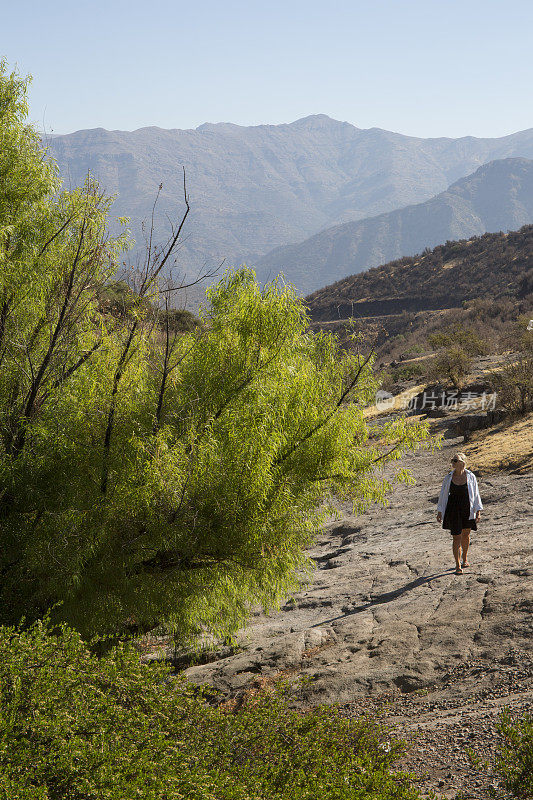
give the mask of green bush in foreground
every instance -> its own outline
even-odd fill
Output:
[[[513,720],[508,710],[505,710],[499,719],[498,730],[503,737],[504,743],[499,756],[498,769],[504,780],[506,786],[517,798],[533,798],[533,717],[529,714],[525,714],[517,720]]]
[[[77,633],[65,627],[53,636],[46,624],[37,623],[26,631],[0,627],[0,799],[5,800],[124,800],[131,798],[178,800],[185,797],[197,800],[339,800],[405,800],[420,797],[409,785],[408,776],[389,772],[400,747],[384,741],[384,732],[370,721],[343,719],[335,708],[324,707],[304,715],[290,708],[280,693],[259,697],[234,713],[208,705],[199,691],[178,678],[170,678],[166,666],[141,664],[134,648],[123,646],[101,659],[92,655]]]

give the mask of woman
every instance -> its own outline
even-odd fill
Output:
[[[443,528],[450,530],[452,537],[452,548],[456,566],[456,574],[462,574],[463,568],[469,566],[467,558],[470,530],[477,530],[477,526],[483,506],[480,497],[476,476],[470,471],[466,469],[466,456],[462,453],[456,453],[451,460],[452,470],[446,476],[443,481],[437,506],[437,522],[443,522]],[[462,565],[459,563],[462,549]]]

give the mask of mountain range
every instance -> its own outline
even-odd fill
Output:
[[[262,275],[270,271],[273,256],[268,263],[259,259],[277,247],[300,242],[327,228],[380,215],[433,198],[489,161],[518,157],[533,158],[533,129],[491,140],[471,137],[422,139],[374,128],[365,130],[320,114],[287,124],[246,127],[226,123],[205,124],[193,130],[166,130],[149,126],[132,132],[94,129],[49,138],[48,144],[68,187],[82,184],[89,170],[99,179],[107,192],[118,195],[112,212],[117,217],[129,215],[138,253],[143,248],[143,220],[149,220],[158,188],[162,184],[155,216],[155,239],[163,240],[169,233],[169,220],[175,220],[183,210],[183,166],[192,206],[178,265],[188,276],[225,259],[226,265],[257,264]],[[312,267],[314,283],[297,286],[302,292],[330,282],[340,274],[330,275]],[[289,263],[284,265],[290,279]],[[388,259],[384,248],[381,260]]]
[[[404,256],[411,256],[450,240],[465,239],[488,232],[513,230],[533,221],[533,161],[521,158],[509,158],[490,162],[482,166],[473,174],[454,183],[444,192],[425,202],[363,220],[331,227],[298,244],[278,248],[258,261],[257,270],[260,279],[265,280],[281,272],[301,290],[311,291],[345,277]]]

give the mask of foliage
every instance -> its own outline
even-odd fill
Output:
[[[411,364],[407,364],[394,368],[392,372],[392,378],[394,382],[405,380],[409,380],[415,378],[419,378],[425,375],[427,371],[427,365],[419,363],[415,363]]]
[[[523,714],[519,719],[514,719],[507,708],[501,715],[498,722],[498,730],[503,739],[503,744],[499,755],[498,770],[503,777],[506,787],[518,798],[529,798],[533,796],[533,717],[529,714]]]
[[[156,326],[164,332],[168,320],[170,330],[174,333],[191,331],[200,325],[200,320],[191,312],[185,309],[178,309],[154,307],[147,297],[140,298],[125,280],[115,281],[110,280],[101,287],[98,298],[98,306],[100,313],[120,319],[131,318],[142,308],[144,314],[150,314]]]
[[[410,788],[407,776],[390,771],[399,751],[399,743],[389,740],[388,733],[366,719],[343,719],[335,707],[322,707],[304,715],[295,710],[281,692],[261,695],[234,713],[207,703],[198,689],[169,674],[167,667],[141,664],[136,651],[123,645],[99,660],[92,655],[76,633],[64,626],[53,636],[47,623],[38,623],[26,631],[0,627],[0,799],[7,800],[117,800],[136,796],[154,800],[301,800],[414,800],[420,795]]]
[[[520,353],[498,373],[491,376],[491,382],[498,395],[499,403],[511,411],[524,415],[533,409],[533,354]]]
[[[150,337],[139,334],[135,351],[128,362],[115,395],[113,379],[123,343],[110,336],[64,391],[39,407],[39,415],[25,429],[25,446],[14,457],[6,449],[3,472],[13,500],[4,504],[4,614],[38,613],[58,601],[63,601],[57,612],[86,632],[109,631],[130,621],[148,628],[163,619],[172,622],[183,637],[194,636],[204,625],[222,636],[242,623],[250,599],[270,606],[295,587],[307,562],[304,552],[318,522],[317,508],[323,496],[335,491],[361,505],[384,498],[391,482],[374,475],[375,463],[397,457],[400,448],[414,446],[424,431],[402,421],[383,430],[380,441],[371,441],[361,411],[375,394],[376,383],[362,357],[340,353],[332,337],[307,335],[304,311],[292,292],[277,282],[261,291],[249,272],[229,277],[211,290],[212,310],[204,316],[205,329],[175,338],[170,367]],[[116,406],[111,447],[104,451],[111,402]],[[357,402],[341,403],[342,395],[357,382]]]
[[[99,311],[103,314],[107,314],[121,318],[126,317],[134,312],[138,304],[138,299],[134,292],[128,283],[124,280],[115,281],[110,280],[101,286],[98,299],[99,301]]]
[[[493,374],[491,380],[493,387],[498,393],[500,404],[507,408],[512,412],[524,415],[533,409],[533,331],[528,330],[529,317],[523,316],[514,325],[510,339],[515,353],[501,371]]]
[[[24,259],[37,246],[42,244],[44,230],[48,219],[47,196],[58,188],[57,167],[51,160],[43,158],[39,137],[36,131],[21,122],[28,113],[27,98],[27,80],[20,79],[16,73],[7,74],[6,60],[0,60],[0,261],[0,274],[9,269],[12,262]]]
[[[443,348],[460,347],[468,356],[485,355],[488,351],[487,343],[473,330],[462,325],[458,325],[439,330],[429,335],[428,339],[431,346],[435,351]]]
[[[83,189],[58,194],[51,167],[22,119],[17,98],[26,87],[3,76],[5,140],[15,142],[0,190],[0,229],[5,230],[0,297],[0,620],[8,624],[39,618],[52,606],[54,619],[68,621],[86,635],[145,631],[164,621],[184,642],[206,631],[225,637],[242,624],[252,602],[271,608],[298,585],[311,565],[305,552],[334,492],[361,508],[384,499],[393,482],[410,480],[404,469],[385,479],[378,469],[427,437],[427,428],[401,420],[372,432],[363,416],[363,407],[373,399],[377,386],[370,357],[343,352],[333,336],[309,333],[305,308],[291,289],[278,280],[261,289],[250,269],[228,274],[210,289],[200,325],[183,332],[166,287],[159,291],[158,279],[174,256],[189,208],[185,190],[186,210],[165,248],[149,248],[144,264],[127,285],[114,282],[117,258],[127,240],[109,238],[106,225],[110,202],[90,177]],[[26,211],[10,197],[26,173],[31,176],[44,169],[43,190]],[[28,147],[15,146],[27,136]]]
[[[476,355],[484,354],[488,351],[487,344],[473,329],[460,325],[456,325],[442,328],[428,335],[428,340],[432,348],[438,351],[436,357],[432,362],[430,372],[434,379],[444,379],[451,382],[454,387],[460,389],[471,366],[471,358]]]
[[[523,352],[533,353],[533,329],[531,326],[531,314],[526,315],[521,315],[518,319],[515,328],[515,330],[518,336],[518,344],[515,340],[515,347]]]
[[[415,379],[420,380],[428,374],[428,367],[427,363],[422,364],[416,363],[398,366],[391,369],[390,365],[388,370],[380,369],[378,373],[382,389],[394,393],[398,391],[398,384],[407,381]]]
[[[167,315],[171,332],[182,332],[194,330],[200,323],[199,318],[197,317],[191,312],[185,309],[170,309],[167,311],[161,311],[159,315],[159,323],[162,328],[165,327]]]
[[[431,365],[431,371],[432,377],[438,380],[443,379],[450,381],[455,388],[460,389],[469,370],[471,361],[470,358],[461,347],[455,346],[451,346],[439,352],[436,356]]]

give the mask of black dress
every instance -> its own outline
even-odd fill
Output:
[[[459,535],[463,529],[477,530],[477,525],[475,519],[470,519],[470,503],[467,483],[459,485],[454,483],[452,479],[450,487],[448,498],[443,520],[443,528],[450,530],[452,535]]]

